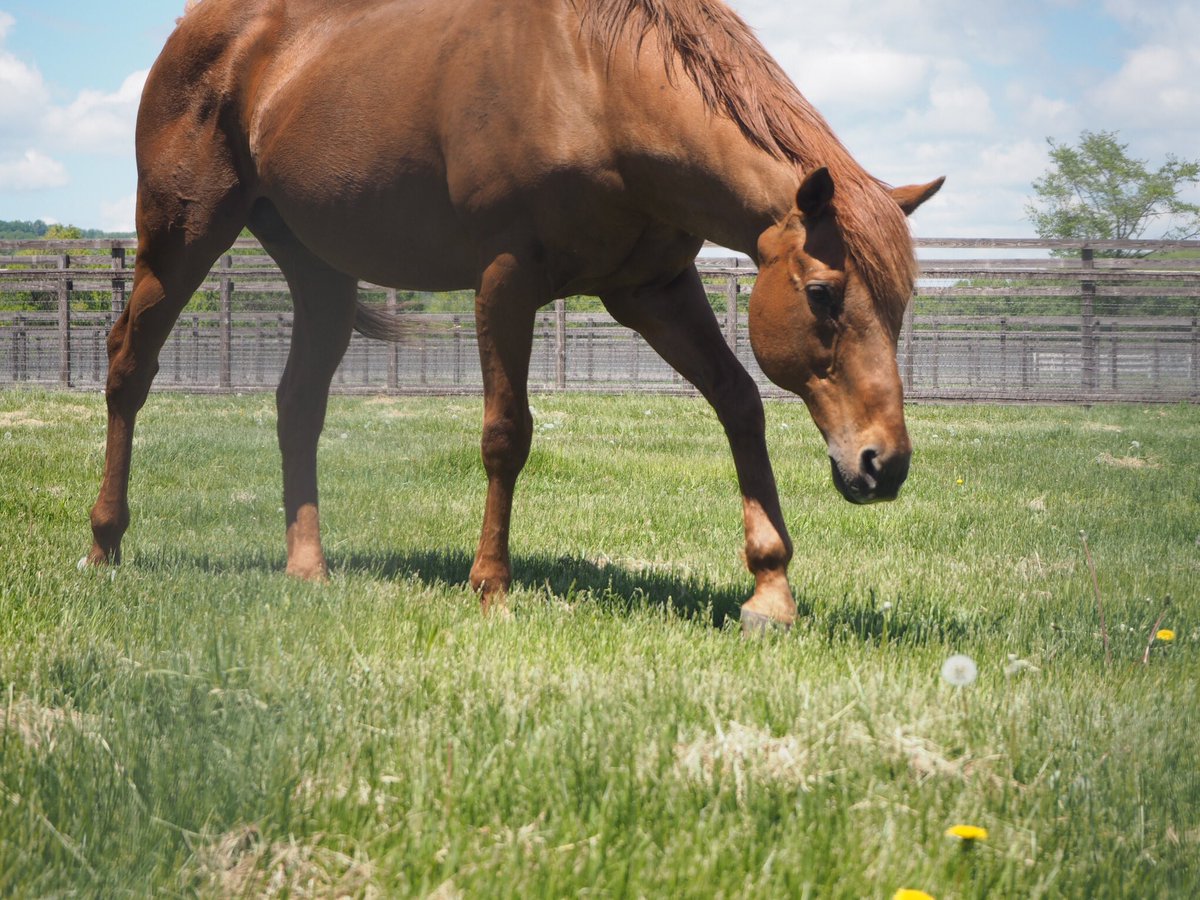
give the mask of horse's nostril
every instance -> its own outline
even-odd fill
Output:
[[[873,476],[878,476],[882,468],[878,458],[879,455],[877,449],[873,447],[867,447],[861,451],[860,458],[860,468],[863,473]]]

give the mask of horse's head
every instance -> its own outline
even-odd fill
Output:
[[[892,240],[905,244],[891,250],[908,256],[892,278],[866,278],[834,212],[834,181],[825,168],[809,173],[798,190],[795,209],[781,222],[766,231],[759,240],[759,274],[750,302],[749,322],[752,347],[763,372],[776,384],[801,396],[828,445],[835,485],[847,500],[858,503],[894,499],[906,477],[912,449],[904,421],[902,385],[895,357],[902,316],[913,287],[912,243],[899,211],[886,209],[899,224],[891,223]],[[942,179],[923,185],[895,189],[891,192],[900,212],[907,216],[940,188]]]

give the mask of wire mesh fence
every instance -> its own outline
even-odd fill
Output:
[[[1098,242],[1090,245],[1030,240],[928,240],[918,241],[923,271],[899,336],[898,364],[908,397],[922,399],[1196,401],[1200,395],[1200,242]],[[94,388],[103,386],[107,368],[106,335],[127,301],[132,282],[133,241],[0,242],[0,385],[34,384]],[[282,373],[291,340],[292,306],[282,274],[254,241],[241,241],[219,262],[183,312],[161,353],[157,387],[187,391],[272,389]],[[388,345],[356,335],[335,377],[334,390],[409,393],[475,392],[481,385],[470,295],[430,295],[390,290],[363,283],[359,298],[407,315],[410,326],[406,341]],[[637,335],[616,324],[597,302],[574,298],[548,307],[537,319],[530,374],[532,389],[671,392],[691,390]],[[760,373],[750,348],[745,315],[756,272],[748,259],[702,257],[701,271],[727,340],[767,395],[783,394]]]

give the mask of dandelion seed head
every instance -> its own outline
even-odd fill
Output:
[[[950,684],[957,687],[965,687],[975,682],[978,674],[977,663],[970,657],[959,653],[948,658],[944,663],[941,670],[942,678]]]

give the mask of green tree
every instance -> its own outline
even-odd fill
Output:
[[[1180,195],[1186,187],[1200,183],[1200,161],[1181,160],[1170,154],[1159,168],[1152,171],[1146,161],[1130,157],[1127,144],[1119,143],[1117,132],[1082,132],[1077,147],[1049,140],[1052,167],[1032,185],[1036,195],[1026,207],[1027,215],[1042,238],[1082,240],[1132,240],[1150,236],[1183,241],[1200,235],[1200,205],[1187,202]],[[1129,255],[1117,250],[1107,255]]]
[[[84,234],[83,230],[75,226],[70,225],[52,224],[48,226],[43,238],[48,241],[61,240],[74,240],[83,238]]]

